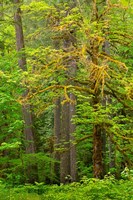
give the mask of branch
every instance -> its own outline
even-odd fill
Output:
[[[77,86],[71,85],[53,85],[49,86],[41,90],[40,90],[28,95],[25,99],[26,100],[30,99],[39,94],[39,93],[43,93],[49,90],[58,89],[64,89],[65,93],[71,89],[72,89],[82,92],[86,92],[90,94],[94,94],[94,91],[91,89],[84,87]]]
[[[119,91],[115,91],[117,90],[111,88],[107,82],[104,84],[106,85],[108,89],[110,89],[112,93],[111,93],[122,105],[126,108],[131,108],[129,109],[133,110],[133,108],[127,104],[122,100],[123,99],[117,96],[118,92]],[[107,91],[107,93],[108,93],[108,92]],[[120,96],[120,93],[119,94]]]

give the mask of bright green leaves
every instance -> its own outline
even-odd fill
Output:
[[[51,8],[49,7],[51,6],[47,6],[49,5],[47,4],[43,1],[32,1],[29,5],[27,4],[28,5],[23,4],[21,7],[22,11],[28,12],[32,12],[33,14],[37,14],[37,13],[46,11]]]
[[[20,148],[21,142],[8,143],[4,142],[3,142],[0,147],[1,152],[2,151],[5,150],[9,150],[13,149]]]

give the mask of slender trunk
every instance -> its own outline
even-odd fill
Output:
[[[69,108],[69,110],[70,114],[69,112],[70,122],[69,128],[70,134],[70,170],[71,182],[72,182],[76,181],[77,177],[77,171],[76,156],[76,145],[75,147],[74,142],[75,138],[73,134],[75,130],[76,126],[75,125],[72,121],[72,118],[75,114],[75,103],[70,103]],[[75,95],[71,93],[70,94],[70,98],[72,102],[75,102],[76,100]]]
[[[25,53],[21,51],[24,51],[24,39],[23,30],[22,23],[21,14],[21,10],[19,6],[20,6],[19,3],[20,5],[20,0],[14,0],[15,11],[14,18],[15,25],[16,39],[16,44],[17,52],[20,53],[18,63],[20,68],[24,71],[28,70],[26,68],[26,60]]]
[[[76,112],[76,106],[75,108],[76,99],[75,95],[72,93],[69,94],[69,95],[71,102],[69,104],[69,124],[70,140],[70,168],[71,182],[72,182],[76,181],[77,177],[77,171],[76,154],[76,145],[74,145],[74,143],[75,139],[74,134],[76,127],[76,126],[72,120],[72,119]],[[77,69],[77,64],[75,58],[72,57],[71,59],[69,71],[71,79],[73,79],[75,77]],[[71,80],[70,84],[73,85],[74,85],[73,81]]]
[[[115,168],[115,153],[114,144],[112,142],[111,136],[109,136],[107,137],[106,132],[105,130],[105,134],[104,134],[107,139],[105,145],[107,144],[108,148],[108,152],[109,164],[108,166],[109,172],[111,168]],[[105,41],[102,48],[103,52],[104,52],[108,55],[110,55],[110,44],[108,40],[105,40]],[[107,103],[110,104],[112,103],[111,98],[110,96],[106,96],[104,100],[105,108]],[[106,0],[102,3],[104,3],[104,5],[108,6],[109,3],[108,0]],[[105,32],[109,32],[108,27],[105,27],[107,28],[103,31]],[[104,161],[104,166],[107,166],[105,162]],[[109,116],[109,118],[112,118],[112,116]],[[105,151],[107,150],[104,147]],[[106,18],[106,22],[107,24],[107,20]],[[107,35],[104,36],[107,37]]]
[[[93,137],[93,169],[94,177],[97,178],[102,178],[103,176],[103,151],[102,136],[102,129],[101,125],[97,124],[95,126],[94,124]],[[97,94],[94,99],[93,106],[94,104],[94,111],[97,111],[97,106],[99,102],[99,100],[97,96]]]
[[[17,51],[19,54],[19,58],[18,63],[20,68],[24,71],[26,71],[27,70],[26,65],[26,57],[24,51],[24,40],[23,31],[21,15],[21,10],[19,6],[20,2],[19,0],[14,0],[15,13],[14,16],[15,27],[16,37],[16,45]],[[29,104],[24,104],[22,107],[22,111],[24,123],[24,133],[26,141],[26,153],[34,153],[35,151],[34,141],[33,130],[32,116],[31,112],[31,108]],[[25,97],[28,93],[27,89],[23,94],[23,97]]]
[[[61,132],[61,105],[60,98],[56,99],[55,105],[54,116],[54,159],[57,161],[59,161],[54,163],[54,172],[57,178],[60,177],[60,165],[61,164],[57,163],[60,161],[60,154],[58,148],[60,148],[60,144]]]
[[[102,147],[103,161],[103,175],[106,175],[107,171],[107,167],[106,156],[106,145],[107,141],[106,130],[104,129],[103,128],[101,133],[102,137],[102,145],[103,143]],[[106,95],[104,98],[103,96],[101,103],[104,108],[105,109],[106,109],[107,99]]]
[[[103,176],[103,149],[102,132],[102,128],[100,124],[96,124],[94,125],[93,134],[93,173],[95,178],[102,178]],[[100,103],[100,99],[99,92],[100,94],[99,87],[96,92],[95,90],[95,96],[93,98],[93,104],[94,112],[97,112],[98,108],[98,106]],[[92,53],[93,51],[92,62],[96,65],[98,65],[98,61],[97,57],[98,51],[98,46],[94,44],[92,44]],[[95,87],[95,82],[92,87],[93,90]]]
[[[115,168],[115,150],[114,145],[112,141],[111,136],[109,136],[108,139],[108,147],[109,161],[109,170],[113,168]]]
[[[102,178],[103,176],[103,170],[102,155],[102,142],[101,131],[101,127],[99,125],[95,125],[94,129],[93,138],[94,145],[93,152],[93,161],[94,177],[97,178]]]
[[[0,20],[3,21],[4,19],[3,6],[3,1],[1,1],[0,4],[0,11],[1,9],[0,16]],[[4,52],[5,48],[4,40],[3,39],[0,43],[1,55],[4,56]]]
[[[1,133],[3,131],[2,128],[7,127],[8,127],[8,124],[4,122],[8,121],[7,120],[6,118],[7,118],[8,113],[5,113],[7,112],[3,110],[1,113],[2,117],[4,123],[1,125],[0,129]],[[0,19],[1,21],[4,20],[3,5],[3,1],[1,1],[0,4],[0,8],[1,10],[0,15]],[[0,44],[1,48],[1,56],[4,56],[5,45],[3,40],[2,42],[1,40]],[[10,163],[6,162],[0,166],[2,172],[5,170],[3,169],[7,169],[9,164]],[[4,139],[3,137],[1,142],[8,142],[8,141],[10,137],[10,135],[6,135],[8,134],[6,132]],[[3,157],[4,157],[8,156],[9,152],[7,149],[5,150],[3,150],[2,153]],[[4,176],[4,173],[1,173],[1,177]]]

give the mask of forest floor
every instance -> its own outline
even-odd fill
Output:
[[[0,200],[114,200],[112,199],[119,200],[133,200],[133,180],[117,180],[108,178],[103,180],[91,179],[87,179],[85,180],[81,183],[77,182],[65,185],[45,185],[42,183],[36,183],[36,185],[29,185],[13,187],[8,187],[10,186],[1,183],[0,186]]]

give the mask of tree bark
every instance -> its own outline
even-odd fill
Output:
[[[104,176],[106,169],[106,164],[104,163],[106,155],[106,132],[103,128],[102,125],[97,123],[98,124],[94,125],[93,138],[93,167],[94,177],[97,178],[101,178]],[[92,44],[92,62],[95,63],[93,64],[98,66],[99,62],[97,54],[98,55],[99,53],[99,46],[96,41],[96,46],[94,41]],[[97,111],[98,107],[99,106],[97,105],[102,103],[103,106],[103,98],[100,98],[101,89],[99,88],[97,89],[100,91],[95,91],[95,95],[93,99],[93,103],[94,111]],[[93,20],[97,22],[98,20],[98,9],[97,2],[95,1],[93,1]],[[105,41],[102,48],[102,49],[105,53],[109,55],[110,53],[109,43],[106,39]],[[103,1],[103,4],[107,5],[109,3],[106,1],[107,0]],[[106,98],[105,100],[104,105],[105,107],[106,105]],[[96,88],[95,87],[95,82],[94,85],[92,89]]]
[[[14,0],[14,6],[15,10],[14,19],[15,24],[16,40],[16,46],[19,57],[18,62],[20,68],[24,71],[28,70],[27,69],[26,64],[26,57],[24,51],[24,38],[23,31],[22,20],[21,15],[20,2],[19,0]],[[32,116],[31,111],[31,107],[29,104],[25,103],[22,107],[22,111],[24,123],[24,133],[26,141],[26,153],[34,153],[35,151],[34,138],[33,129]],[[22,96],[25,97],[27,96],[28,92],[28,90],[26,89]]]
[[[102,129],[101,125],[97,123],[97,124],[94,125],[93,132],[93,174],[95,178],[102,178],[103,176],[103,152],[102,135]],[[97,112],[98,108],[98,106],[100,103],[100,89],[98,88],[94,95],[92,104],[94,109],[94,112]],[[97,57],[98,51],[98,46],[94,44],[92,44],[92,63],[93,61],[94,65],[98,65],[98,61]],[[95,83],[96,85],[95,81],[92,85],[92,88],[94,91],[95,87]]]
[[[94,129],[93,138],[94,145],[93,150],[93,161],[94,177],[97,178],[102,178],[103,176],[103,170],[102,155],[102,144],[101,131],[101,127],[99,125],[95,125]]]
[[[0,10],[1,8],[0,16],[0,20],[3,21],[4,19],[3,6],[3,1],[1,1],[0,4]],[[5,47],[4,40],[0,42],[1,56],[4,56]]]
[[[61,131],[61,107],[60,96],[57,100],[56,98],[55,106],[54,115],[54,159],[57,161],[59,161],[54,164],[54,172],[56,176],[56,177],[60,177],[60,164],[58,163],[60,160],[60,155],[58,147],[59,149],[60,147]]]
[[[77,179],[77,170],[76,155],[76,145],[74,145],[75,138],[73,134],[76,128],[76,126],[72,121],[72,119],[75,114],[75,103],[70,103],[69,108],[69,110],[70,114],[69,112],[70,122],[69,128],[70,136],[70,168],[71,182],[75,182]],[[70,98],[72,102],[75,102],[76,100],[75,95],[71,93],[70,94]]]
[[[77,168],[76,165],[76,148],[74,144],[74,137],[73,133],[75,130],[75,126],[72,121],[72,118],[75,113],[75,105],[74,103],[66,102],[62,105],[58,101],[58,106],[56,106],[55,111],[55,143],[61,145],[58,147],[62,148],[62,151],[60,151],[60,182],[62,183],[66,183],[76,181]],[[75,60],[73,56],[69,55],[68,61],[66,64],[67,71],[66,74],[69,77],[74,77],[76,72],[76,64]],[[74,38],[72,34],[67,32],[64,36],[63,41],[63,47],[67,52],[71,51],[70,49],[73,45],[75,43]],[[75,97],[74,94],[68,94],[70,101],[75,101]],[[66,80],[66,84],[73,84],[70,80]],[[73,0],[73,4],[72,7],[76,6],[76,2],[77,1]],[[60,45],[56,41],[56,47]],[[68,13],[65,14],[68,15]]]
[[[69,180],[70,172],[70,143],[69,145],[70,140],[69,125],[69,104],[67,101],[62,107],[62,116],[61,133],[61,145],[62,151],[60,157],[60,181],[61,183],[65,183],[69,181],[68,178]]]
[[[61,140],[63,139],[66,144],[65,149],[67,146],[66,153],[65,151],[62,155],[61,153],[61,177],[60,181],[63,182],[63,183],[76,181],[77,172],[76,159],[76,148],[73,142],[74,142],[74,137],[73,133],[75,130],[75,126],[72,121],[72,118],[75,113],[75,101],[76,99],[74,94],[71,93],[69,94],[70,102],[65,103],[62,107],[62,129]],[[69,56],[69,60],[67,64],[67,75],[72,78],[75,76],[77,68],[77,65],[74,57],[73,56]],[[67,37],[69,38],[65,38],[64,43],[64,48],[69,50],[69,49],[75,42],[74,40],[73,42],[73,37],[69,36]],[[68,80],[67,83],[68,84],[73,84],[72,81]]]
[[[103,152],[102,135],[102,129],[101,125],[97,124],[95,126],[94,124],[93,135],[93,173],[95,178],[102,178],[103,176]],[[95,95],[93,103],[94,111],[94,112],[97,111],[97,106],[99,102],[98,94],[96,94],[96,97]]]

